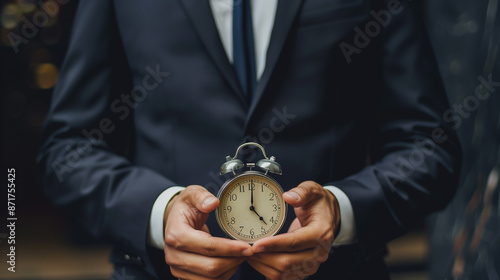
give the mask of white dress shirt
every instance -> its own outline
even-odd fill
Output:
[[[257,73],[257,81],[261,77],[266,65],[266,56],[274,23],[277,7],[278,0],[251,0],[255,50],[256,65]],[[218,32],[228,58],[231,63],[233,62],[233,35],[232,31],[233,21],[233,0],[210,0],[210,5]],[[171,187],[162,192],[156,200],[152,208],[148,238],[148,243],[156,248],[163,249],[165,245],[164,238],[164,228],[163,221],[165,209],[172,197],[184,189],[184,187]],[[354,215],[351,203],[346,194],[338,188],[333,186],[325,186],[325,188],[334,194],[339,204],[340,209],[341,223],[340,231],[333,242],[333,246],[337,246],[349,244],[356,242],[356,235]]]

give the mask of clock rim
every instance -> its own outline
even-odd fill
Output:
[[[245,171],[231,178],[224,183],[221,187],[217,194],[217,198],[220,203],[220,197],[225,190],[231,183],[240,178],[244,176],[252,175],[256,175],[269,180],[277,187],[283,195],[284,191],[280,184],[273,178],[261,172],[257,171],[249,170],[251,171]],[[227,231],[225,227],[222,223],[221,218],[219,213],[220,205],[215,209],[217,224],[218,222],[219,226],[227,236],[234,240],[238,240],[252,244],[258,240],[263,239],[261,238],[257,239],[253,241],[242,240],[235,236],[231,233]],[[276,231],[272,234],[265,237],[270,237],[276,235],[280,232],[284,225],[286,221],[288,210],[288,204],[281,198],[283,202],[283,218],[278,226]]]

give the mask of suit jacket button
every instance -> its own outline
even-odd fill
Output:
[[[125,253],[124,258],[125,260],[130,261],[131,259],[130,255],[126,254]]]

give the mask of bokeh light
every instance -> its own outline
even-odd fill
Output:
[[[58,4],[54,1],[47,1],[42,4],[41,11],[42,11],[48,15],[48,22],[43,26],[46,27],[50,27],[54,25],[57,22],[60,9]]]
[[[20,9],[18,5],[13,4],[9,4],[4,6],[1,12],[1,23],[3,28],[7,29],[11,29],[16,28],[18,24],[22,14]]]
[[[37,66],[35,70],[35,76],[36,84],[39,88],[44,89],[49,89],[55,86],[57,80],[58,74],[58,70],[56,66],[50,63],[42,63]]]
[[[35,11],[36,7],[35,1],[19,1],[19,9],[24,13],[30,13],[34,11]]]

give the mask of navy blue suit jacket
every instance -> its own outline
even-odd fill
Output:
[[[171,277],[161,251],[148,247],[146,240],[151,207],[158,195],[169,186],[199,184],[216,193],[222,181],[218,174],[221,163],[244,141],[258,141],[282,164],[284,174],[277,178],[286,190],[306,180],[337,186],[347,194],[354,209],[358,242],[354,249],[334,249],[327,263],[322,265],[315,279],[361,278],[383,272],[382,252],[386,242],[405,233],[415,221],[445,206],[455,191],[461,150],[455,135],[441,119],[448,105],[433,55],[416,4],[405,1],[337,0],[281,0],[278,5],[276,19],[267,55],[266,68],[250,102],[244,97],[233,68],[226,56],[207,0],[164,0],[134,1],[86,0],[80,2],[74,24],[71,42],[62,68],[44,129],[39,164],[47,195],[58,205],[63,205],[95,235],[113,244],[112,262],[140,278]],[[257,279],[246,263],[234,278]],[[212,215],[207,223],[214,235],[222,235]],[[253,151],[245,153],[245,160],[256,160],[259,155]]]

